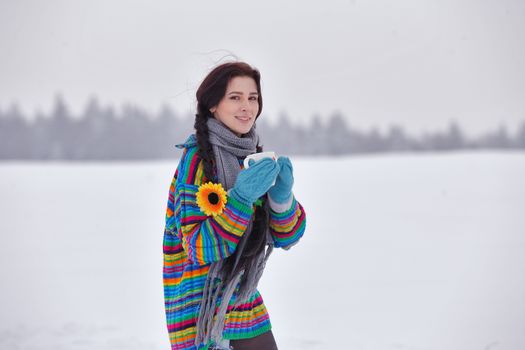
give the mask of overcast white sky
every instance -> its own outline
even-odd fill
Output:
[[[365,129],[374,125],[384,128],[393,123],[401,124],[414,132],[444,128],[453,118],[475,135],[504,123],[512,130],[525,118],[525,0],[478,1],[464,0],[382,0],[284,1],[270,0],[254,2],[233,0],[211,1],[92,0],[88,1],[60,0],[0,0],[0,108],[6,109],[14,100],[31,116],[35,110],[49,111],[56,93],[61,92],[75,113],[81,112],[90,95],[97,95],[103,103],[121,104],[129,101],[155,112],[165,103],[179,112],[194,111],[195,90],[206,73],[225,56],[233,54],[260,69],[263,81],[264,117],[273,120],[284,110],[294,121],[309,121],[315,112],[326,118],[335,111],[341,111],[353,126]]]

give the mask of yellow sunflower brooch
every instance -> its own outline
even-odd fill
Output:
[[[209,182],[199,186],[198,191],[196,195],[196,200],[198,205],[202,212],[209,216],[214,216],[222,214],[226,204],[227,200],[226,192],[220,183],[215,184],[211,182]]]

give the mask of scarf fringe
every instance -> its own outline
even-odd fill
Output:
[[[222,334],[224,329],[226,312],[234,294],[242,278],[245,277],[246,281],[243,280],[245,288],[239,289],[235,299],[234,308],[248,301],[251,296],[255,293],[259,281],[262,276],[267,261],[273,250],[273,244],[268,244],[267,248],[260,253],[249,268],[245,276],[245,269],[239,273],[225,286],[219,276],[220,268],[223,265],[221,261],[212,264],[207,278],[205,284],[197,322],[197,332],[195,341],[195,345],[202,344],[207,344],[211,340],[213,344],[218,344],[222,339]]]

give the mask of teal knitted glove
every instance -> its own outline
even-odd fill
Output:
[[[277,203],[282,204],[287,202],[290,198],[292,194],[292,189],[294,181],[293,174],[293,168],[291,162],[289,158],[285,156],[280,156],[277,161],[280,167],[280,171],[277,177],[275,185],[271,187],[268,193],[272,200]]]
[[[241,170],[238,175],[236,181],[229,194],[245,203],[253,204],[256,200],[267,192],[276,178],[279,172],[279,164],[275,161],[269,158],[265,158],[256,162],[250,159],[250,167],[246,169]]]

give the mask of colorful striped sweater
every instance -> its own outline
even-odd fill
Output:
[[[163,276],[166,319],[172,349],[207,349],[209,344],[195,345],[196,325],[205,281],[211,263],[225,258],[234,253],[236,246],[246,229],[255,207],[241,202],[228,195],[226,206],[222,214],[215,216],[207,216],[201,211],[196,202],[196,195],[199,185],[208,181],[205,177],[201,160],[198,156],[195,136],[191,135],[184,144],[177,146],[183,149],[183,153],[170,186],[166,214],[166,219],[163,244]],[[270,330],[271,326],[268,313],[260,294],[257,290],[247,302],[234,308],[235,293],[227,310],[223,339],[240,339],[254,337]],[[269,226],[275,247],[288,249],[298,241],[304,233],[306,223],[305,212],[294,196],[290,209],[279,213],[271,209]]]

